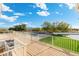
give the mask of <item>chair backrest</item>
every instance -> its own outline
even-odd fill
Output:
[[[4,52],[5,48],[5,45],[3,41],[1,41],[0,44],[0,53]]]
[[[14,40],[6,40],[7,45],[10,47],[14,46]]]

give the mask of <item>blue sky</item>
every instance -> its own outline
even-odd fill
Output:
[[[71,4],[59,3],[4,3],[3,5],[2,3],[2,8],[0,8],[2,11],[0,21],[0,26],[1,28],[5,28],[13,26],[17,24],[25,23],[26,24],[30,27],[41,27],[41,23],[42,25],[44,21],[48,21],[52,23],[52,22],[59,21],[63,21],[68,23],[74,28],[79,28],[79,15],[78,11],[74,8],[75,6],[75,4]]]

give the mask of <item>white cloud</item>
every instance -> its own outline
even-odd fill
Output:
[[[26,24],[27,25],[29,23],[25,22],[21,22],[21,24]]]
[[[56,11],[55,13],[58,15],[63,15],[63,13],[61,12]]]
[[[50,13],[46,11],[40,11],[36,13],[41,16],[46,16],[50,15]]]
[[[76,4],[74,3],[66,3],[66,4],[69,8],[70,10],[74,8]]]
[[[38,15],[43,16],[47,16],[51,14],[47,11],[48,9],[45,3],[36,3],[36,6],[42,9],[42,11],[38,10],[40,11],[36,12]]]
[[[34,6],[33,4],[33,8],[36,8],[35,4]]]
[[[20,16],[13,16],[1,15],[1,18],[10,22],[14,22],[16,20],[18,20],[16,19]]]
[[[0,25],[6,24],[4,22],[0,22]]]
[[[26,22],[19,22],[21,23],[16,23],[10,26],[11,27],[16,26],[14,25],[19,25],[24,24],[28,25],[28,23]]]
[[[14,13],[14,15],[19,16],[24,16],[24,14],[22,13]]]
[[[58,12],[56,12],[56,14],[61,14]]]
[[[29,14],[32,14],[32,12],[29,12]]]
[[[72,28],[79,29],[79,26],[77,25],[73,25]]]
[[[12,12],[14,10],[11,9],[9,9],[11,8],[3,4],[0,5],[3,7],[0,7],[1,10],[4,11]]]
[[[48,9],[45,3],[36,3],[36,6],[44,10],[48,10]]]
[[[63,4],[59,4],[59,7],[63,7]]]

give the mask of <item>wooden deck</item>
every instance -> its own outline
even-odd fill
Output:
[[[52,48],[49,46],[45,44],[43,44],[38,41],[33,41],[35,40],[31,41],[31,37],[29,34],[19,33],[14,33],[12,34],[1,34],[0,36],[0,40],[4,39],[4,40],[8,39],[12,39],[13,38],[14,39],[23,45],[25,46],[21,47],[19,45],[20,48],[17,47],[16,49],[12,50],[13,54],[13,56],[69,56],[71,55],[66,52],[61,51],[59,48],[56,48],[52,47]],[[32,38],[36,40],[38,38],[36,37],[32,37]]]
[[[54,48],[52,48],[46,45],[36,42],[33,42],[27,46],[27,50],[25,51],[29,54],[27,55],[34,56],[67,56],[69,55],[61,51]]]

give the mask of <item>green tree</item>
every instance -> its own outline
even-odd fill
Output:
[[[58,31],[61,32],[68,32],[70,28],[70,25],[65,22],[59,22],[57,26]]]
[[[58,32],[57,25],[58,27],[58,22],[53,22],[52,25],[51,29],[53,33],[54,32]]]
[[[32,28],[32,31],[41,31],[40,28]]]
[[[65,22],[61,21],[62,22],[53,22],[52,24],[49,22],[44,22],[42,26],[44,27],[42,27],[44,31],[53,32],[68,32],[70,29],[70,25]]]
[[[26,24],[19,24],[21,25],[17,25],[13,27],[9,28],[9,30],[21,31],[26,31],[27,27],[26,29]]]
[[[51,23],[49,22],[44,22],[42,26],[43,26],[43,30],[46,31],[50,31],[51,27]]]

